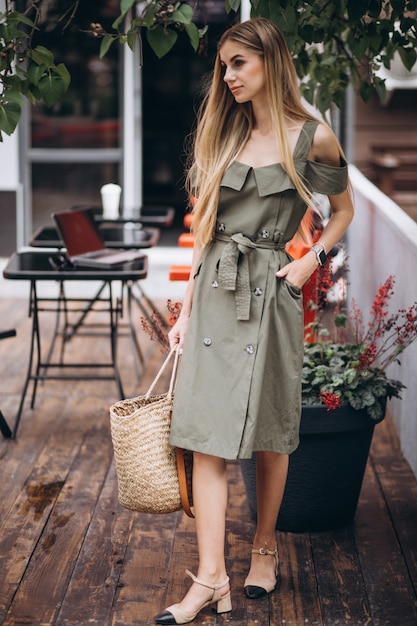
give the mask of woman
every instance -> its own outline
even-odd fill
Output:
[[[256,450],[257,466],[258,521],[251,554],[250,570],[243,587],[248,598],[260,598],[276,588],[278,560],[275,538],[275,528],[287,476],[288,455],[297,448],[301,406],[301,375],[303,351],[303,315],[301,288],[348,227],[354,213],[347,185],[347,167],[340,147],[330,127],[313,119],[300,102],[296,75],[286,43],[277,28],[267,20],[260,18],[241,23],[226,31],[219,42],[212,83],[199,116],[187,183],[190,195],[197,197],[193,221],[195,245],[191,274],[179,319],[170,332],[171,345],[178,343],[183,355],[176,390],[171,431],[171,443],[194,451],[193,496],[199,556],[198,578],[187,571],[194,582],[184,598],[155,617],[157,624],[183,624],[192,621],[204,606],[217,603],[217,612],[231,611],[230,587],[225,566],[224,551],[227,496],[226,459],[247,458]],[[297,231],[314,192],[328,194],[332,212],[316,246],[298,260],[292,260],[284,249]]]

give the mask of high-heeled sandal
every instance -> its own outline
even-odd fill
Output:
[[[217,613],[224,613],[232,610],[230,589],[225,595],[220,595],[220,589],[224,587],[229,581],[229,577],[220,583],[213,584],[205,582],[195,576],[188,570],[185,572],[192,578],[193,582],[213,590],[213,596],[208,601],[204,602],[194,614],[186,614],[180,609],[177,604],[172,605],[153,618],[157,624],[168,625],[176,625],[185,624],[193,621],[199,612],[205,607],[211,604],[217,603]]]
[[[278,556],[277,547],[272,551],[267,549],[266,543],[264,548],[256,549],[252,549],[252,554],[258,554],[262,556],[269,556],[274,557],[275,561],[275,569],[274,567],[275,577],[274,581],[256,579],[248,575],[244,584],[244,591],[247,598],[252,599],[257,599],[265,596],[273,591],[276,587],[278,572],[278,565],[279,561]]]

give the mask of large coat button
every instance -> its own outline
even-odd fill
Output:
[[[226,225],[224,223],[220,223],[218,227],[218,231],[220,232],[224,232],[226,229]]]
[[[246,352],[251,355],[252,354],[254,353],[255,349],[253,345],[250,344],[246,346]]]
[[[262,294],[262,289],[258,287],[257,286],[254,290],[254,295],[257,296],[261,296]]]
[[[203,341],[204,345],[208,347],[209,346],[212,344],[212,339],[208,337],[205,337]]]
[[[218,288],[219,284],[217,280],[213,280],[211,286],[214,288]]]
[[[265,229],[264,229],[261,234],[262,238],[266,239],[269,238],[270,233],[269,230]]]

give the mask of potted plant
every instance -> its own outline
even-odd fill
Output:
[[[399,397],[404,386],[401,382],[390,378],[385,371],[417,337],[417,301],[406,309],[390,312],[389,307],[394,291],[395,279],[390,275],[375,296],[367,325],[356,302],[352,300],[348,313],[346,305],[347,265],[342,248],[324,267],[318,269],[304,288],[305,318],[305,348],[302,375],[302,411],[300,427],[300,446],[290,457],[288,478],[277,525],[278,530],[296,532],[329,530],[350,523],[354,518],[375,425],[384,420],[387,400],[393,397]],[[254,454],[251,459],[243,459],[240,463],[251,514],[256,519],[256,459]],[[142,329],[153,339],[159,341],[162,351],[168,350],[167,324],[159,312],[153,312],[149,318],[142,318]],[[181,310],[181,303],[168,300],[169,326],[174,324]]]
[[[304,362],[302,376],[302,410],[299,447],[290,457],[288,479],[276,529],[295,532],[328,530],[350,523],[354,517],[375,425],[384,419],[387,399],[400,396],[404,384],[388,377],[386,369],[390,363],[398,360],[403,350],[417,338],[417,302],[405,309],[390,314],[389,304],[394,292],[395,280],[391,275],[378,290],[371,309],[369,321],[365,327],[362,312],[353,300],[347,313],[345,293],[346,288],[345,263],[339,269],[339,278],[332,268],[336,264],[334,259],[315,277],[313,295],[306,303],[307,307],[315,312],[315,320],[306,326]],[[256,497],[255,458],[240,461],[252,517],[256,517]],[[336,305],[330,303],[336,290],[341,292]]]

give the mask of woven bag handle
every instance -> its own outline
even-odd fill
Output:
[[[176,448],[177,467],[181,502],[182,508],[189,517],[194,518],[189,501],[188,486],[183,450],[180,448]],[[168,397],[171,398],[173,394],[179,361],[180,352],[178,348],[178,343],[171,350],[162,365],[154,380],[150,386],[145,396],[147,398],[149,397],[167,366],[173,354],[175,353],[175,357],[168,392]]]
[[[179,360],[179,355],[178,344],[175,344],[169,353],[167,357],[163,363],[159,371],[156,375],[148,390],[145,395],[146,398],[148,398],[152,392],[166,368],[173,354],[175,353],[175,358],[168,391],[168,397],[171,398],[173,394]]]

